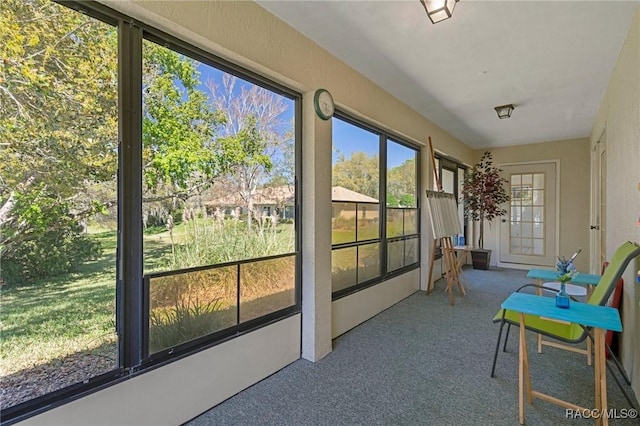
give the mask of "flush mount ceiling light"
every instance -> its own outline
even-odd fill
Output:
[[[505,119],[510,117],[515,107],[511,104],[507,104],[509,105],[504,105],[495,107],[497,114],[500,119]]]
[[[428,16],[432,23],[437,23],[447,19],[451,17],[456,3],[460,0],[420,0],[423,5]]]

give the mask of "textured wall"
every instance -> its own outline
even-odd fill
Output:
[[[589,141],[585,138],[508,147],[491,149],[495,164],[559,160],[559,187],[559,204],[557,208],[559,215],[559,250],[558,255],[568,256],[579,247],[583,247],[583,252],[576,260],[576,267],[581,271],[589,271],[589,215],[590,179],[589,168],[590,160]],[[485,248],[493,250],[499,248],[498,232],[499,222],[493,221],[491,229],[485,226]],[[497,262],[497,256],[492,256],[492,263]],[[479,156],[483,153],[478,151]]]
[[[611,256],[617,247],[625,241],[630,240],[640,242],[640,193],[638,187],[640,183],[640,6],[635,11],[632,25],[620,53],[596,120],[591,136],[592,146],[596,143],[604,130],[606,134],[606,187],[607,197],[606,220],[607,232],[606,243],[607,257]],[[636,275],[640,267],[640,261],[636,260],[627,270],[624,276],[625,283],[622,303],[623,337],[622,359],[626,370],[632,379],[632,383],[636,396],[640,396],[640,285],[636,284]]]

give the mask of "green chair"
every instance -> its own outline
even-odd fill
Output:
[[[616,285],[631,260],[640,255],[640,246],[633,242],[626,242],[616,250],[609,265],[586,303],[605,306]],[[593,340],[590,328],[573,323],[562,323],[532,315],[525,315],[526,328],[540,334],[560,341],[564,343],[575,344],[583,342],[588,337]],[[494,317],[493,322],[501,322],[491,372],[491,377],[495,377],[495,369],[504,325],[508,324],[503,350],[506,351],[506,345],[511,325],[519,326],[519,313],[502,309]],[[619,362],[611,352],[607,345],[608,350],[628,384],[628,378]],[[613,376],[632,406],[634,405],[615,375]],[[527,284],[516,291],[518,291],[526,287],[541,287],[534,284]]]

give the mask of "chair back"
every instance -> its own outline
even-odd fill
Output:
[[[618,248],[603,273],[598,284],[595,288],[588,301],[589,304],[600,305],[605,306],[614,289],[616,284],[621,277],[631,260],[640,255],[640,246],[636,243],[628,241]]]

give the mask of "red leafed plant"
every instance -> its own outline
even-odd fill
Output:
[[[510,198],[505,189],[504,185],[508,183],[507,179],[500,177],[501,169],[493,166],[491,153],[488,151],[483,154],[479,162],[465,175],[462,193],[464,204],[464,213],[466,218],[480,222],[479,233],[478,246],[481,250],[483,246],[484,220],[491,222],[494,218],[507,214],[506,210],[500,204],[508,202]]]

